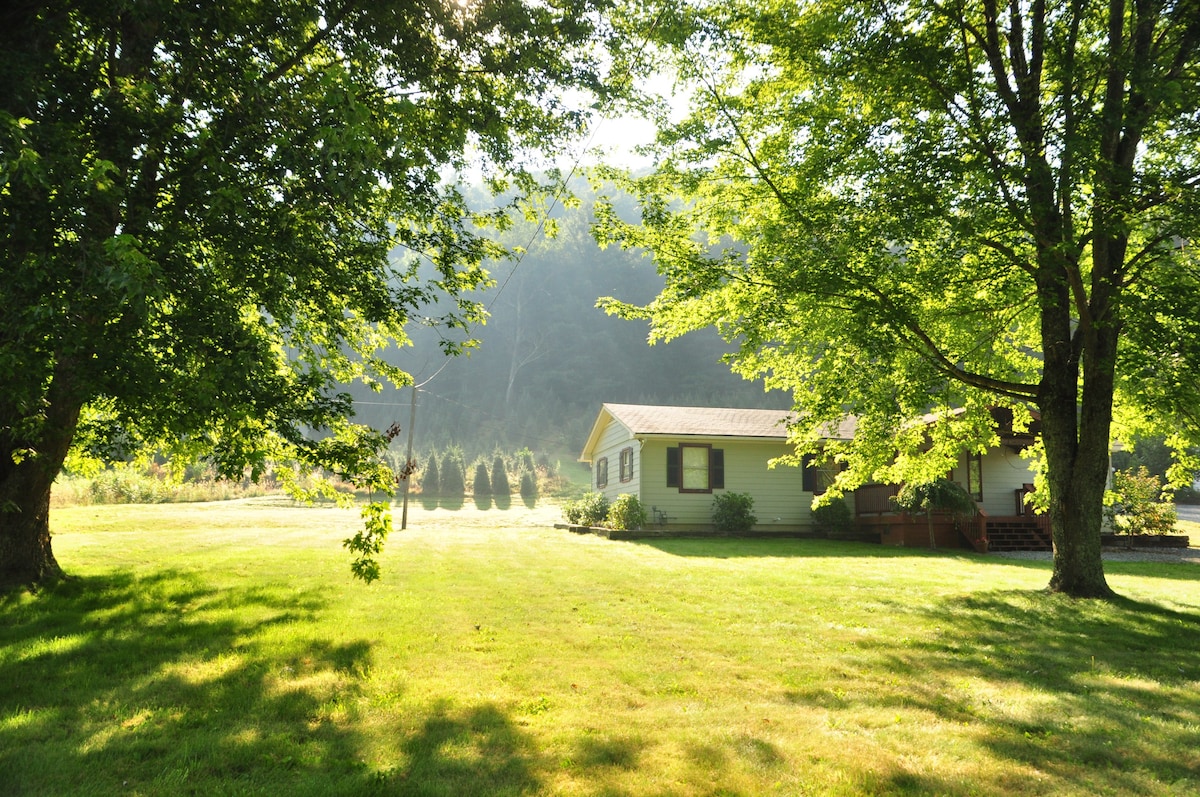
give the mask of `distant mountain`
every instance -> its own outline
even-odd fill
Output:
[[[588,232],[595,197],[582,185],[576,187],[583,205],[556,213],[557,237],[535,237],[533,225],[518,226],[505,235],[512,246],[530,245],[521,261],[492,263],[489,268],[498,285],[479,296],[491,314],[487,323],[473,331],[480,347],[469,355],[447,359],[440,350],[438,330],[414,326],[410,331],[414,344],[391,359],[414,375],[419,383],[437,373],[420,392],[414,433],[417,452],[457,444],[470,456],[487,454],[498,447],[509,452],[523,447],[560,454],[579,451],[602,402],[789,408],[789,396],[781,391],[766,393],[761,383],[750,383],[733,374],[720,358],[730,349],[714,331],[696,332],[667,345],[647,346],[648,325],[609,317],[595,306],[598,297],[610,295],[634,303],[650,302],[664,284],[650,261],[636,253],[599,249]],[[379,394],[357,386],[353,391],[360,420],[382,430],[395,422],[408,426],[411,391],[388,389]]]

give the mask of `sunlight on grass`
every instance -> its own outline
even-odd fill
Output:
[[[96,506],[60,510],[55,518],[57,556],[75,579],[39,596],[9,596],[0,603],[0,783],[3,793],[130,793],[447,794],[857,795],[862,794],[1186,794],[1200,792],[1200,645],[1200,564],[1111,563],[1108,579],[1126,599],[1113,603],[1075,601],[1044,593],[1049,563],[819,541],[699,539],[617,542],[554,530],[555,507],[484,512],[410,509],[410,529],[389,539],[382,581],[369,588],[352,580],[340,542],[358,523],[356,512],[254,499],[218,505]]]

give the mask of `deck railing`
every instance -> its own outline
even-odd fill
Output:
[[[860,487],[855,491],[855,509],[857,515],[873,515],[895,513],[900,510],[892,499],[899,491],[899,485],[889,484],[873,484]]]

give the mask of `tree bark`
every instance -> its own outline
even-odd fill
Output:
[[[4,502],[0,514],[0,589],[49,583],[61,577],[63,573],[53,554],[48,524],[51,486],[53,478],[40,463],[24,462],[14,468],[13,472],[0,487],[0,502]]]
[[[0,464],[0,589],[42,585],[61,578],[64,574],[53,553],[49,528],[49,515],[51,488],[71,446],[82,405],[73,395],[69,367],[60,362],[47,392],[45,417],[37,433],[26,439],[15,439],[10,436],[0,436],[0,448],[5,461]]]
[[[1088,332],[1082,350],[1083,390],[1079,389],[1079,365],[1068,333],[1070,323],[1060,324],[1044,319],[1043,329],[1056,328],[1055,342],[1048,341],[1039,404],[1042,414],[1042,435],[1048,464],[1049,512],[1054,551],[1050,590],[1082,598],[1115,598],[1104,576],[1101,548],[1103,494],[1107,483],[1112,412],[1112,387],[1114,379],[1116,335],[1110,328]]]

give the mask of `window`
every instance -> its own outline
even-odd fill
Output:
[[[715,449],[707,444],[682,444],[667,449],[667,487],[677,487],[680,492],[710,492],[714,489],[724,489],[724,461],[722,449]]]
[[[608,482],[608,461],[607,457],[601,457],[596,462],[595,471],[596,489],[604,488]]]
[[[621,483],[630,482],[633,478],[633,447],[628,447],[621,450],[619,458],[619,475]]]
[[[979,453],[973,454],[968,453],[966,456],[966,489],[976,501],[983,501],[982,475],[982,457]]]
[[[832,484],[839,469],[837,464],[832,458],[807,455],[803,458],[802,477],[802,490],[817,495],[824,494]]]

